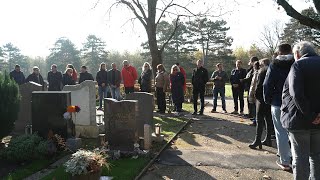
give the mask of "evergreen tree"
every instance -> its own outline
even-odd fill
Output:
[[[25,72],[26,74],[29,67],[29,65],[27,59],[24,55],[22,55],[19,48],[15,46],[11,43],[8,43],[3,46],[3,48],[4,60],[6,61],[8,65],[8,69],[6,69],[10,71],[13,70],[16,64],[19,64],[21,67],[21,71]]]

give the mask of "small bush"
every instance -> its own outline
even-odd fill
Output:
[[[36,159],[43,157],[46,153],[48,148],[47,147],[47,142],[45,141],[40,137],[36,134],[31,134],[33,135],[22,135],[12,139],[9,144],[8,147],[4,150],[3,154],[6,158],[6,159],[10,161],[19,162],[31,160]]]
[[[8,135],[13,129],[14,127],[14,123],[17,119],[18,118],[19,106],[20,98],[19,89],[17,83],[9,77],[8,73],[5,72],[4,74],[0,74],[0,116],[0,140],[4,137]]]

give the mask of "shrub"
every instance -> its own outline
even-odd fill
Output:
[[[19,162],[31,160],[40,158],[44,156],[47,152],[47,141],[45,141],[40,137],[36,134],[31,134],[33,135],[23,135],[13,138],[10,142],[7,148],[5,148],[3,154],[6,158],[6,159],[10,161]]]
[[[19,90],[17,83],[9,77],[8,73],[5,72],[4,74],[0,74],[0,116],[0,140],[4,137],[8,135],[13,129],[14,127],[14,123],[18,116],[19,108],[20,97]]]

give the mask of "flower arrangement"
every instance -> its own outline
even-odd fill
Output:
[[[66,111],[63,115],[64,119],[68,120],[71,119],[72,115],[71,117],[71,113],[79,113],[81,110],[82,109],[78,106],[68,106],[67,109],[67,113]]]
[[[69,173],[73,176],[89,174],[101,173],[101,169],[104,165],[105,166],[109,168],[109,164],[107,162],[105,157],[101,152],[97,151],[82,150],[78,150],[76,153],[72,154],[71,158],[64,164],[65,168],[65,171]]]

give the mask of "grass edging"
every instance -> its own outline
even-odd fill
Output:
[[[188,125],[189,125],[192,119],[190,118],[177,132],[165,145],[161,148],[159,152],[156,153],[155,157],[153,157],[145,167],[138,175],[139,176],[136,176],[135,180],[139,180],[142,176],[155,161],[159,156],[171,143],[184,128]]]

